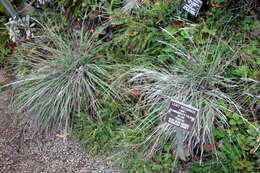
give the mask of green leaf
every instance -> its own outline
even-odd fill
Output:
[[[230,124],[232,125],[236,125],[238,123],[234,120],[230,120]]]
[[[223,138],[225,135],[223,130],[219,128],[214,128],[216,129],[213,129],[214,136],[216,136],[218,138]]]
[[[204,26],[202,30],[201,31],[202,33],[206,33],[210,35],[216,35],[217,29],[208,29],[207,26]]]
[[[247,77],[249,69],[248,70],[248,66],[244,65],[240,66],[236,69],[234,71],[233,69],[233,74],[238,76],[241,77]]]
[[[159,170],[163,169],[163,166],[159,165],[154,165],[153,164],[152,169],[156,171],[161,171]]]

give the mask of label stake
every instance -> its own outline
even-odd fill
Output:
[[[176,139],[177,147],[178,155],[181,160],[185,161],[185,154],[184,150],[183,137],[183,129],[179,127],[176,127]]]
[[[12,17],[13,18],[15,19],[18,18],[18,14],[17,11],[16,11],[8,0],[1,0],[2,3]]]
[[[176,132],[176,139],[178,155],[180,159],[185,161],[184,142],[184,133],[183,135],[184,130],[191,131],[194,123],[196,119],[196,116],[199,110],[190,106],[191,105],[187,105],[174,100],[171,100],[168,112],[166,112],[165,117],[165,121],[170,124],[175,126]]]

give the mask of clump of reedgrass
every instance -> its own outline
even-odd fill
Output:
[[[240,103],[241,107],[245,108],[244,109],[248,119],[255,121],[259,121],[260,119],[260,113],[259,115],[260,107],[260,84],[259,80],[245,77],[246,78],[240,78],[239,80],[238,87],[239,85],[238,93],[240,93],[236,96],[234,96],[235,100]]]
[[[237,88],[239,83],[235,78],[229,78],[224,75],[225,71],[231,64],[235,57],[236,52],[224,42],[220,40],[217,43],[209,38],[204,45],[198,45],[191,41],[193,47],[184,46],[173,37],[175,44],[161,42],[169,47],[163,56],[169,56],[170,63],[164,64],[164,68],[153,67],[151,68],[135,68],[129,71],[127,75],[133,76],[129,82],[133,85],[134,89],[143,92],[143,96],[142,105],[149,106],[149,109],[146,110],[146,115],[139,120],[141,122],[136,130],[136,133],[141,133],[144,131],[150,131],[150,135],[142,142],[136,145],[146,151],[148,156],[162,150],[162,146],[166,144],[172,145],[176,143],[175,127],[169,124],[163,120],[165,113],[168,111],[171,100],[175,100],[194,107],[200,110],[199,111],[194,126],[190,132],[186,131],[184,134],[184,147],[187,155],[192,155],[203,154],[205,145],[211,145],[214,152],[216,145],[213,135],[213,128],[217,127],[222,128],[228,127],[228,114],[232,113],[231,110],[236,111],[247,123],[247,120],[242,116],[240,104],[234,100],[234,94],[229,94],[229,92]]]
[[[123,9],[124,13],[127,14],[131,13],[131,11],[140,9],[142,7],[146,0],[124,0],[124,4]]]
[[[36,123],[38,130],[43,131],[48,131],[61,126],[66,128],[70,127],[71,123],[72,114],[77,115],[81,112],[84,112],[91,117],[92,121],[97,121],[100,117],[99,113],[101,106],[97,97],[97,90],[102,91],[103,95],[107,95],[110,97],[117,95],[115,91],[109,84],[111,77],[109,72],[110,66],[98,61],[97,54],[102,47],[102,46],[96,44],[89,33],[84,34],[83,31],[76,33],[72,36],[68,37],[62,37],[51,31],[47,31],[43,39],[38,39],[33,42],[24,44],[23,48],[28,47],[25,49],[32,52],[24,56],[24,51],[16,52],[15,56],[21,58],[30,68],[30,73],[24,76],[12,84],[16,87],[16,94],[14,98],[14,106],[18,112],[27,112],[32,113],[33,122]]]

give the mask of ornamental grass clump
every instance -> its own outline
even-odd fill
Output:
[[[198,155],[202,156],[205,146],[211,146],[213,152],[216,148],[216,144],[213,137],[213,128],[228,128],[228,116],[232,111],[236,111],[245,121],[247,121],[242,115],[240,107],[238,103],[234,101],[233,94],[228,93],[234,91],[238,86],[237,80],[233,78],[229,78],[224,76],[225,71],[232,63],[236,57],[236,52],[221,40],[213,42],[211,39],[207,39],[204,45],[198,45],[191,40],[192,44],[183,45],[174,38],[173,44],[161,42],[169,47],[164,51],[163,56],[168,58],[162,68],[152,66],[151,68],[135,68],[126,74],[132,76],[129,82],[133,85],[133,89],[139,91],[143,92],[142,102],[138,108],[146,111],[146,115],[138,120],[141,122],[136,130],[137,133],[149,132],[150,135],[142,142],[136,145],[140,149],[145,150],[148,156],[160,151],[165,153],[164,146],[167,145],[173,146],[176,142],[176,127],[164,121],[164,114],[168,111],[171,100],[175,100],[184,104],[190,105],[195,108],[199,109],[194,125],[190,132],[185,130],[183,147],[187,155]],[[174,152],[174,147],[173,150],[168,152]]]
[[[99,111],[101,105],[99,104],[97,90],[103,93],[99,97],[106,95],[110,97],[115,97],[116,93],[114,89],[109,84],[111,77],[109,73],[110,66],[98,61],[97,54],[101,48],[103,47],[95,44],[95,40],[91,38],[90,34],[83,34],[83,31],[73,36],[63,38],[49,30],[43,38],[32,43],[24,43],[23,50],[26,46],[30,52],[26,57],[23,57],[25,52],[17,52],[15,56],[27,62],[27,66],[30,66],[30,74],[24,76],[13,84],[16,88],[16,94],[14,100],[14,107],[20,112],[27,112],[31,114],[33,121],[37,126],[40,131],[48,131],[61,126],[66,128],[70,127],[72,115],[79,115],[79,113],[84,112],[88,115],[92,121],[97,121],[100,117]]]

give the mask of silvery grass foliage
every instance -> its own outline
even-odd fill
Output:
[[[242,106],[245,110],[246,115],[251,115],[253,116],[249,118],[251,119],[254,118],[254,120],[259,120],[260,116],[259,112],[260,110],[260,81],[255,79],[249,78],[243,77],[245,78],[240,78],[238,84],[239,87],[238,92],[240,94],[234,94],[234,96],[235,100],[241,104],[241,108]]]
[[[32,113],[33,119],[40,131],[48,131],[61,126],[66,128],[70,127],[71,117],[72,114],[79,115],[78,113],[85,111],[85,113],[89,115],[93,121],[100,120],[100,115],[99,111],[101,107],[98,100],[96,90],[102,91],[102,95],[105,95],[109,97],[116,97],[116,92],[109,84],[111,77],[109,72],[110,66],[97,61],[96,54],[103,46],[96,45],[90,34],[81,32],[71,37],[67,37],[63,38],[57,34],[51,31],[46,31],[45,35],[42,39],[38,39],[33,43],[23,43],[27,45],[22,47],[30,52],[26,57],[23,57],[24,53],[17,52],[15,56],[21,57],[32,69],[30,74],[25,76],[17,82],[12,83],[16,88],[17,92],[14,99],[14,107],[20,112],[27,112]]]
[[[33,38],[36,31],[36,20],[35,20],[31,18],[27,15],[26,17],[20,18],[17,19],[17,18],[14,19],[10,18],[8,23],[5,24],[9,32],[9,36],[12,42],[16,42],[23,41],[27,39]]]
[[[238,103],[231,97],[227,91],[238,87],[237,80],[223,76],[223,74],[227,68],[235,58],[236,52],[221,40],[215,43],[209,38],[204,45],[198,46],[191,40],[192,49],[185,47],[173,37],[175,44],[161,42],[169,47],[164,55],[168,57],[171,63],[165,64],[163,68],[154,67],[148,68],[135,68],[129,71],[126,75],[132,76],[129,83],[133,85],[133,90],[143,91],[142,105],[149,106],[145,116],[141,120],[136,132],[150,131],[150,135],[136,147],[140,147],[146,151],[146,155],[148,156],[160,151],[164,144],[172,145],[176,145],[176,128],[164,121],[164,117],[169,108],[170,101],[175,100],[199,109],[196,121],[191,131],[185,131],[184,136],[184,146],[186,155],[203,154],[205,145],[211,145],[214,151],[217,147],[213,137],[213,128],[217,127],[222,128],[228,127],[228,113],[232,113],[230,109],[233,109],[248,123],[246,119],[242,116],[241,109]]]
[[[124,0],[124,3],[123,10],[125,14],[130,14],[131,12],[131,11],[140,9],[144,4],[146,1],[147,0]]]

